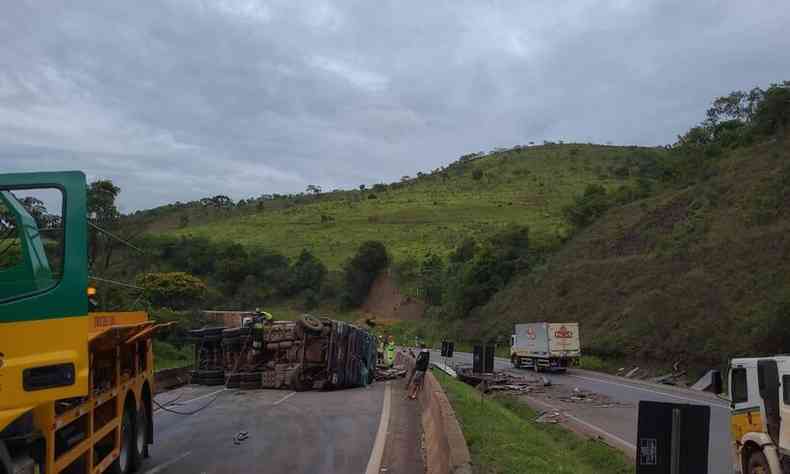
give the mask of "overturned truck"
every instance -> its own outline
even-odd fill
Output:
[[[286,388],[297,391],[313,389],[332,389],[364,386],[374,381],[376,362],[376,341],[374,336],[366,330],[345,322],[305,315],[298,321],[272,321],[259,316],[248,317],[240,327],[231,328],[221,327],[206,328],[189,332],[195,343],[195,368],[192,374],[193,383],[212,385],[224,384],[229,388],[253,389],[266,388]]]

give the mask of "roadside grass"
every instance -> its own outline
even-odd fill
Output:
[[[612,170],[647,149],[579,144],[541,146],[497,152],[438,173],[430,173],[389,186],[379,186],[375,189],[327,192],[315,197],[281,198],[224,210],[209,209],[201,206],[150,210],[140,217],[150,233],[190,236],[240,243],[249,247],[265,247],[294,258],[302,249],[309,249],[332,270],[339,269],[348,257],[366,240],[381,240],[397,262],[413,259],[421,260],[430,251],[444,256],[466,238],[481,239],[508,225],[529,225],[535,244],[554,242],[564,237],[569,230],[562,216],[562,208],[588,185],[596,183],[612,189],[631,180],[615,176]]]
[[[622,453],[597,441],[584,439],[560,427],[534,423],[537,413],[514,397],[481,398],[480,393],[465,383],[453,379],[440,371],[432,371],[445,390],[458,418],[471,453],[474,473],[482,474],[519,473],[554,474],[624,474],[634,472],[631,464]]]
[[[189,366],[193,364],[193,349],[191,344],[186,344],[179,348],[174,345],[167,342],[154,339],[153,344],[155,366],[155,370]]]

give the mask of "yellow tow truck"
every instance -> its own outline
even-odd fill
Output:
[[[132,472],[139,468],[153,441],[152,399],[154,394],[153,359],[151,336],[158,326],[143,312],[95,313],[89,312],[88,234],[86,178],[82,172],[0,174],[0,474],[30,474]],[[43,218],[39,211],[42,206],[55,211]]]

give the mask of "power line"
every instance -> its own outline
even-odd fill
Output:
[[[102,228],[90,221],[87,221],[89,225],[100,232],[110,237],[115,239],[120,242],[141,253],[146,255],[146,251],[143,250],[124,239]]]
[[[126,283],[120,282],[113,280],[106,279],[94,276],[89,276],[90,279],[110,284],[114,284],[114,285],[126,287],[139,290],[144,290],[144,288]]]

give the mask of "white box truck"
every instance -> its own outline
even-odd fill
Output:
[[[555,323],[539,322],[533,323],[515,324],[511,342],[511,361],[514,367],[532,368],[536,370],[564,371],[569,367],[577,364],[581,355],[578,323]]]

